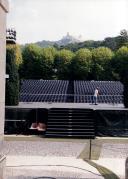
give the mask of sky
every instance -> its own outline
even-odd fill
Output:
[[[14,28],[17,32],[17,42],[21,44],[35,42],[45,40],[55,41],[60,39],[64,36],[69,32],[70,35],[77,36],[82,35],[83,40],[101,40],[107,37],[111,37],[119,35],[121,29],[128,29],[128,0],[9,0],[10,4],[10,11],[7,18],[7,28]]]

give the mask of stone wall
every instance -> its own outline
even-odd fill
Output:
[[[6,0],[0,0],[0,179],[4,178],[3,177],[3,166],[5,162],[5,157],[2,156],[2,148],[4,133],[4,122],[5,106],[5,70],[6,54],[6,14],[8,11],[8,1]]]

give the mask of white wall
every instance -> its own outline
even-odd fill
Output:
[[[6,0],[0,0],[0,179],[3,178],[3,171],[4,159],[1,154],[2,154],[2,148],[4,132],[4,124],[5,104],[5,70],[6,54],[6,14],[8,11],[8,1]]]

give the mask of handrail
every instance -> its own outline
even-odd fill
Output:
[[[52,93],[54,94],[48,93],[42,93],[44,94],[40,93],[30,93],[32,94],[28,93],[20,93],[20,95],[41,95],[39,96],[44,95],[53,95],[58,96],[62,95],[69,96],[93,96],[95,95],[91,95],[89,94],[85,95],[81,94],[83,95],[79,94],[58,94]],[[103,96],[113,96],[111,97],[115,96],[113,97],[118,96],[123,97],[123,95],[117,95],[119,94],[114,95],[116,94],[112,94],[108,95],[104,94],[102,95],[98,95],[98,97]]]

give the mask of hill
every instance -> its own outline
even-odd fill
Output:
[[[44,40],[34,43],[40,46],[41,47],[46,47],[56,45],[60,47],[61,46],[65,46],[69,44],[79,43],[83,41],[81,35],[79,37],[75,37],[71,35],[68,33],[67,32],[66,36],[63,36],[60,40],[56,41],[48,41]]]

